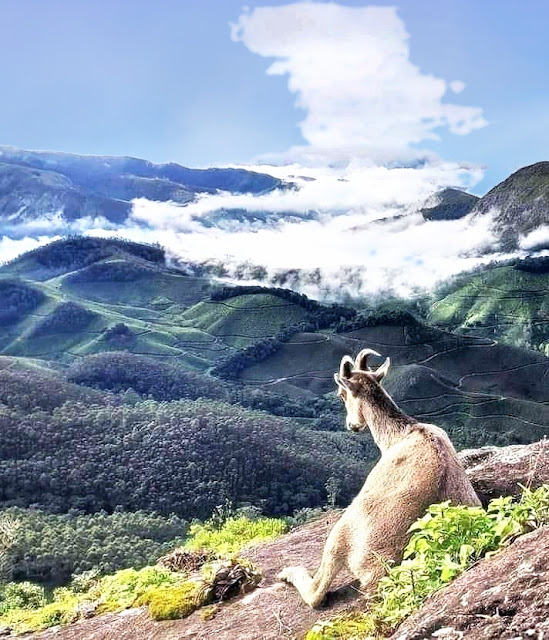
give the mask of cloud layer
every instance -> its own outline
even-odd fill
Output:
[[[337,216],[322,215],[317,219],[301,221],[281,221],[276,225],[251,228],[237,222],[230,228],[204,228],[201,219],[181,214],[181,207],[169,204],[139,200],[134,202],[134,217],[141,225],[145,222],[174,258],[198,262],[206,260],[223,263],[231,274],[253,272],[242,268],[243,263],[265,266],[267,271],[266,283],[278,282],[316,296],[333,298],[347,295],[355,296],[390,292],[405,296],[432,287],[452,274],[473,267],[486,260],[485,252],[496,247],[490,216],[440,222],[428,222],[418,213],[394,206],[369,207],[367,215],[361,210]],[[280,274],[292,269],[300,271],[299,277],[280,280]],[[136,224],[134,230],[127,230],[137,240],[147,232]]]

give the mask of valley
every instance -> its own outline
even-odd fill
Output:
[[[127,566],[144,567],[177,544],[184,544],[197,517],[210,528],[216,516],[223,522],[233,514],[263,514],[299,524],[330,507],[348,505],[380,454],[369,434],[353,435],[344,429],[344,409],[334,393],[333,375],[342,357],[369,346],[393,362],[383,385],[409,415],[445,428],[458,449],[537,442],[549,434],[549,285],[546,255],[542,252],[491,262],[452,278],[434,290],[406,298],[393,295],[345,299],[345,304],[312,299],[299,292],[299,270],[285,281],[295,290],[229,278],[217,264],[174,261],[165,247],[116,238],[71,235],[25,253],[0,266],[0,420],[1,433],[0,504],[4,516],[46,533],[47,545],[38,537],[15,541],[11,567],[12,578],[59,586],[85,571],[114,572]],[[426,224],[439,224],[475,214],[480,201],[449,192],[424,211]],[[39,171],[51,170],[50,158]]]

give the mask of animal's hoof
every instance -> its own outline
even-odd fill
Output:
[[[293,568],[291,567],[287,567],[278,573],[277,578],[280,581],[289,582],[287,583],[292,583],[293,573]]]

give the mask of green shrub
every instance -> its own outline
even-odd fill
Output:
[[[12,546],[17,532],[20,527],[20,521],[0,513],[0,581],[4,580],[7,575],[11,572],[12,566],[12,559],[9,553]]]
[[[26,581],[17,583],[13,582],[6,584],[0,592],[0,611],[3,612],[13,609],[23,608],[28,609],[36,609],[46,604],[44,588],[38,585]]]
[[[100,582],[101,576],[100,571],[96,568],[74,575],[70,583],[71,590],[75,593],[85,593]]]
[[[288,526],[284,520],[272,518],[260,518],[252,520],[243,516],[239,517],[229,517],[219,529],[210,523],[198,523],[192,524],[189,531],[190,537],[185,545],[186,549],[193,550],[206,549],[214,552],[219,555],[237,554],[243,547],[271,540],[287,532]]]

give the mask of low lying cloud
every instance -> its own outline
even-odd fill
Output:
[[[549,225],[542,225],[519,239],[519,244],[520,248],[526,250],[538,250],[544,248],[549,248]]]
[[[156,210],[151,221],[149,212],[135,200],[132,218],[144,222],[151,222],[158,227],[161,220],[167,227],[185,229],[193,218],[203,218],[221,210],[242,210],[275,213],[293,212],[298,213],[316,212],[336,215],[351,212],[363,215],[365,219],[371,219],[385,210],[394,210],[404,207],[418,206],[433,192],[448,186],[467,188],[482,177],[482,170],[463,163],[434,162],[419,168],[391,168],[380,166],[367,166],[356,161],[342,169],[327,167],[312,168],[295,164],[276,168],[266,165],[252,165],[244,168],[271,174],[297,186],[297,188],[282,189],[261,195],[220,193],[199,195],[195,201],[177,209],[167,208]]]
[[[448,221],[426,222],[419,213],[396,207],[369,208],[367,216],[360,210],[338,215],[321,215],[319,219],[290,222],[282,221],[277,226],[248,229],[236,223],[233,230],[203,227],[200,219],[194,219],[186,213],[181,217],[181,206],[140,200],[135,202],[134,217],[141,222],[147,221],[148,230],[166,246],[172,258],[194,262],[212,261],[222,263],[233,277],[238,271],[245,278],[256,271],[252,268],[242,270],[242,264],[260,265],[266,268],[265,282],[282,284],[321,297],[337,297],[336,293],[355,296],[389,291],[402,295],[429,288],[453,274],[475,266],[486,259],[485,252],[496,249],[497,243],[492,231],[492,219],[488,216]],[[131,234],[135,240],[147,233],[143,227],[136,227]],[[294,277],[280,277],[290,270],[298,270]]]
[[[0,264],[8,262],[16,258],[20,255],[28,251],[30,251],[60,238],[60,236],[42,235],[44,236],[32,237],[27,236],[20,238],[13,238],[3,234],[0,238]]]
[[[65,218],[62,212],[56,211],[48,215],[44,215],[40,217],[18,221],[1,221],[0,226],[1,233],[8,237],[20,240],[25,239],[58,235],[61,236],[67,234],[83,234],[93,228],[109,230],[113,230],[117,229],[119,225],[111,222],[102,216],[87,216],[70,221]]]

